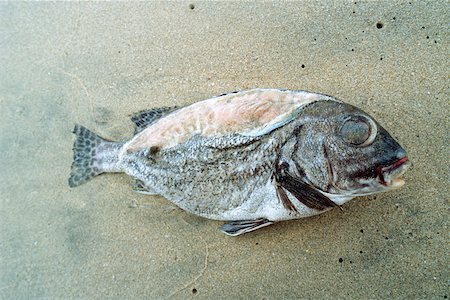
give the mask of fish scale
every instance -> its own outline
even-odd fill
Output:
[[[186,149],[168,150],[172,155],[161,152],[160,156],[165,159],[161,163],[164,168],[153,169],[152,178],[158,178],[156,182],[151,183],[155,190],[186,210],[195,210],[196,214],[216,219],[221,219],[220,215],[222,211],[217,207],[223,207],[224,210],[236,207],[250,194],[252,189],[261,185],[261,181],[270,177],[270,167],[275,159],[275,155],[268,155],[267,143],[259,143],[259,148],[266,148],[259,151],[255,149],[255,144],[251,144],[245,148],[238,150],[230,147],[226,150],[221,146],[230,144],[228,139],[223,139],[224,143],[218,147],[222,151],[210,151],[208,159],[204,158],[204,148],[201,142],[194,146],[188,145]],[[209,195],[206,205],[198,205],[198,199],[204,198],[204,193]],[[182,151],[186,156],[177,155],[177,151]],[[170,187],[177,185],[176,190]],[[218,140],[213,144],[217,146]],[[185,197],[187,192],[190,197]],[[205,161],[210,162],[205,165]],[[223,162],[217,164],[213,162]]]

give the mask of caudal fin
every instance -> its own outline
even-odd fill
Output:
[[[72,133],[76,134],[76,139],[74,143],[73,150],[74,156],[68,183],[70,187],[76,187],[88,181],[94,177],[105,172],[120,172],[119,159],[118,155],[123,144],[108,141],[100,137],[81,125],[76,124]]]

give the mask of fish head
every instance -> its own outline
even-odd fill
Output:
[[[370,115],[351,105],[340,102],[330,101],[320,101],[310,105],[299,115],[295,135],[295,144],[289,148],[291,154],[290,159],[295,167],[295,172],[309,183],[323,192],[353,197],[381,192],[401,187],[405,183],[401,177],[406,171],[410,165],[406,152],[392,136],[377,122]]]

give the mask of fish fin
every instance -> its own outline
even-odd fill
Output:
[[[225,224],[221,226],[220,230],[224,233],[230,236],[236,236],[256,230],[263,227],[268,226],[275,223],[266,219],[257,219],[255,220],[251,220],[233,221],[226,223]]]
[[[232,94],[236,94],[242,91],[232,91],[234,92],[230,92],[219,94],[221,95],[215,96],[218,97],[227,96]]]
[[[282,187],[292,194],[295,198],[308,207],[314,209],[319,210],[323,210],[329,208],[338,206],[337,204],[310,185],[299,179],[295,177],[287,174],[280,184]]]
[[[276,187],[276,192],[279,199],[285,208],[293,212],[298,212],[297,208],[294,205],[290,200],[286,192],[282,187],[277,184]]]
[[[150,188],[146,186],[144,182],[136,178],[132,178],[132,180],[131,184],[134,192],[147,195],[158,195],[158,193],[157,193]]]
[[[76,124],[72,133],[76,134],[76,139],[73,146],[73,163],[72,161],[70,176],[68,180],[69,187],[76,187],[88,181],[92,178],[104,172],[120,172],[120,170],[117,166],[118,159],[118,155],[123,143],[117,143],[109,141],[100,137],[83,126]]]
[[[301,179],[291,174],[286,170],[287,166],[282,164],[276,168],[275,175],[275,180],[277,185],[280,189],[282,188],[289,192],[299,201],[306,206],[313,209],[319,210],[323,210],[329,208],[338,206],[335,202]],[[283,203],[283,198],[281,198],[281,199]],[[283,193],[280,194],[283,196]]]
[[[148,110],[144,110],[136,113],[131,116],[131,119],[135,125],[135,134],[139,133],[140,132],[153,123],[158,119],[178,109],[178,107],[162,107],[160,108],[155,108]]]
[[[318,210],[322,210],[338,206],[337,204],[311,186],[299,180],[294,177],[289,177],[281,186],[291,193],[295,198],[308,207],[314,209]]]

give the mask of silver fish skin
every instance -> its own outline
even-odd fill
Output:
[[[79,124],[75,126],[74,160],[68,186],[75,187],[102,173],[111,172],[124,172],[133,178],[135,190],[149,194],[160,194],[184,210],[202,217],[230,222],[223,225],[221,229],[225,233],[233,236],[252,231],[278,221],[294,219],[320,214],[344,203],[355,197],[387,191],[402,186],[404,182],[400,177],[410,165],[406,152],[377,121],[361,110],[330,96],[311,92],[271,89],[254,89],[219,96],[181,108],[164,108],[148,110],[135,114],[132,119],[136,126],[136,132],[133,138],[126,142],[112,142],[99,137]]]

